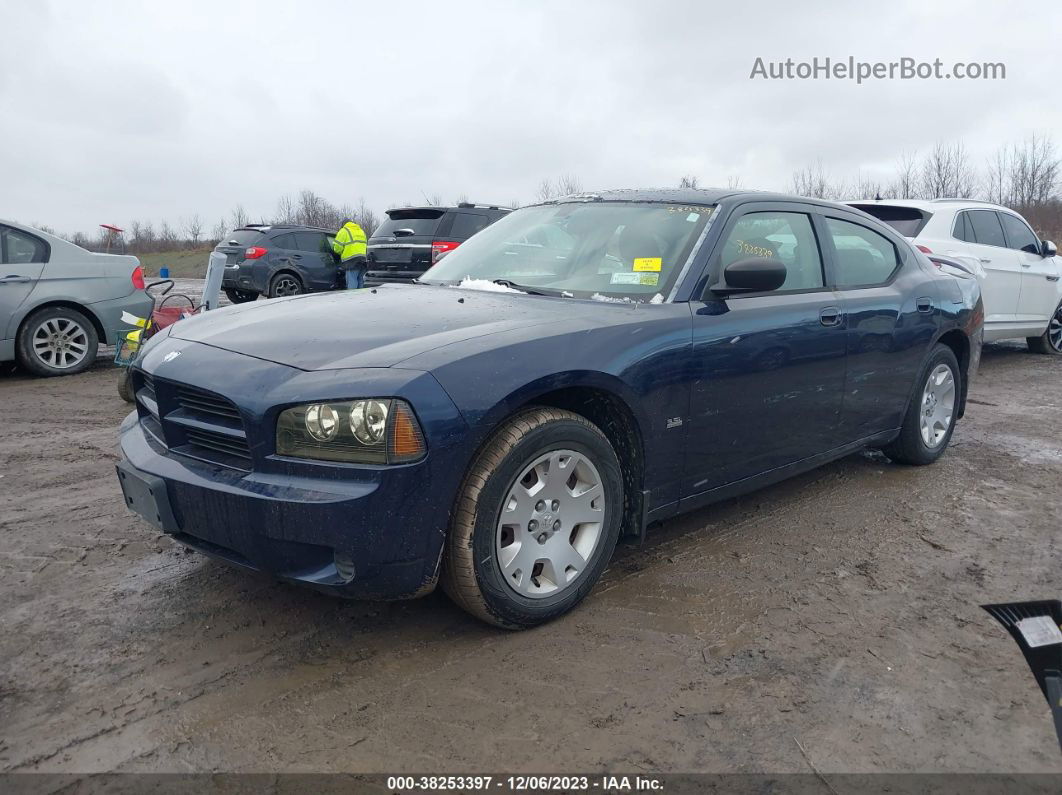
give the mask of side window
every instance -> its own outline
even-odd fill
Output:
[[[272,245],[277,248],[287,250],[299,250],[295,236],[293,233],[279,235],[271,240]]]
[[[323,233],[315,232],[299,232],[294,234],[297,250],[305,252],[322,253],[326,251],[326,238]],[[330,246],[327,250],[331,251]]]
[[[979,244],[1002,247],[1006,245],[1002,229],[997,214],[990,210],[977,210],[967,212],[967,220],[972,230],[975,241]]]
[[[779,291],[821,288],[824,284],[821,259],[817,243],[809,216],[803,213],[781,212],[753,212],[740,217],[729,232],[723,244],[720,262],[720,271],[733,262],[751,257],[777,258],[787,267],[787,277]]]
[[[1017,217],[1006,213],[998,213],[1004,229],[1009,248],[1023,251],[1034,254],[1040,254],[1040,246],[1039,239],[1023,221]]]
[[[47,247],[45,243],[36,237],[11,228],[0,228],[0,234],[3,238],[3,244],[1,253],[4,264],[43,263],[47,261]]]
[[[970,225],[967,219],[968,213],[964,212],[959,212],[956,216],[953,229],[953,237],[959,240],[970,242],[976,242],[970,229]]]
[[[458,213],[454,215],[453,225],[451,230],[449,236],[462,239],[467,239],[490,224],[490,219],[484,215],[468,213]]]
[[[899,260],[896,248],[890,240],[878,233],[860,225],[828,217],[825,221],[836,252],[837,276],[837,286],[844,287],[871,286],[886,282],[898,267]]]

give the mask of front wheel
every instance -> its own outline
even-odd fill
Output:
[[[597,427],[579,414],[551,408],[536,408],[513,417],[494,433],[468,470],[457,501],[447,542],[442,583],[448,595],[461,607],[486,622],[510,629],[528,628],[560,616],[578,604],[588,594],[602,574],[616,546],[622,520],[623,482],[618,459],[609,441]]]
[[[1062,355],[1062,303],[1060,303],[1050,320],[1047,328],[1041,336],[1027,338],[1027,345],[1030,350],[1037,353],[1052,355]]]
[[[226,288],[224,291],[230,302],[234,304],[238,304],[255,301],[260,296],[257,292]]]
[[[937,345],[922,370],[917,381],[918,389],[907,410],[899,436],[882,451],[895,462],[913,465],[925,465],[936,461],[947,447],[953,432],[959,406],[961,383],[961,376],[957,360],[952,350],[945,345]]]

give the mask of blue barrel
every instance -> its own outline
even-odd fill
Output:
[[[159,273],[161,279],[169,279],[169,268],[166,266],[162,266],[160,269],[160,275]]]

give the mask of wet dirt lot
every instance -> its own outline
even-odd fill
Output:
[[[577,611],[550,625],[517,635],[488,628],[457,610],[440,593],[416,602],[373,604],[343,602],[233,569],[182,549],[126,512],[114,475],[115,429],[128,408],[115,393],[116,372],[105,359],[83,376],[50,380],[0,375],[0,770],[481,772],[670,771],[1007,771],[1062,772],[1062,764],[1047,708],[1013,640],[980,609],[981,603],[1062,596],[1062,362],[1010,345],[988,347],[969,410],[943,460],[928,469],[897,467],[875,454],[856,455],[775,487],[656,527],[645,546],[621,548],[601,584]]]

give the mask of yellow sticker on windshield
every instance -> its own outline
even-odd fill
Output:
[[[660,272],[662,268],[662,258],[658,257],[644,257],[633,259],[633,272]]]

